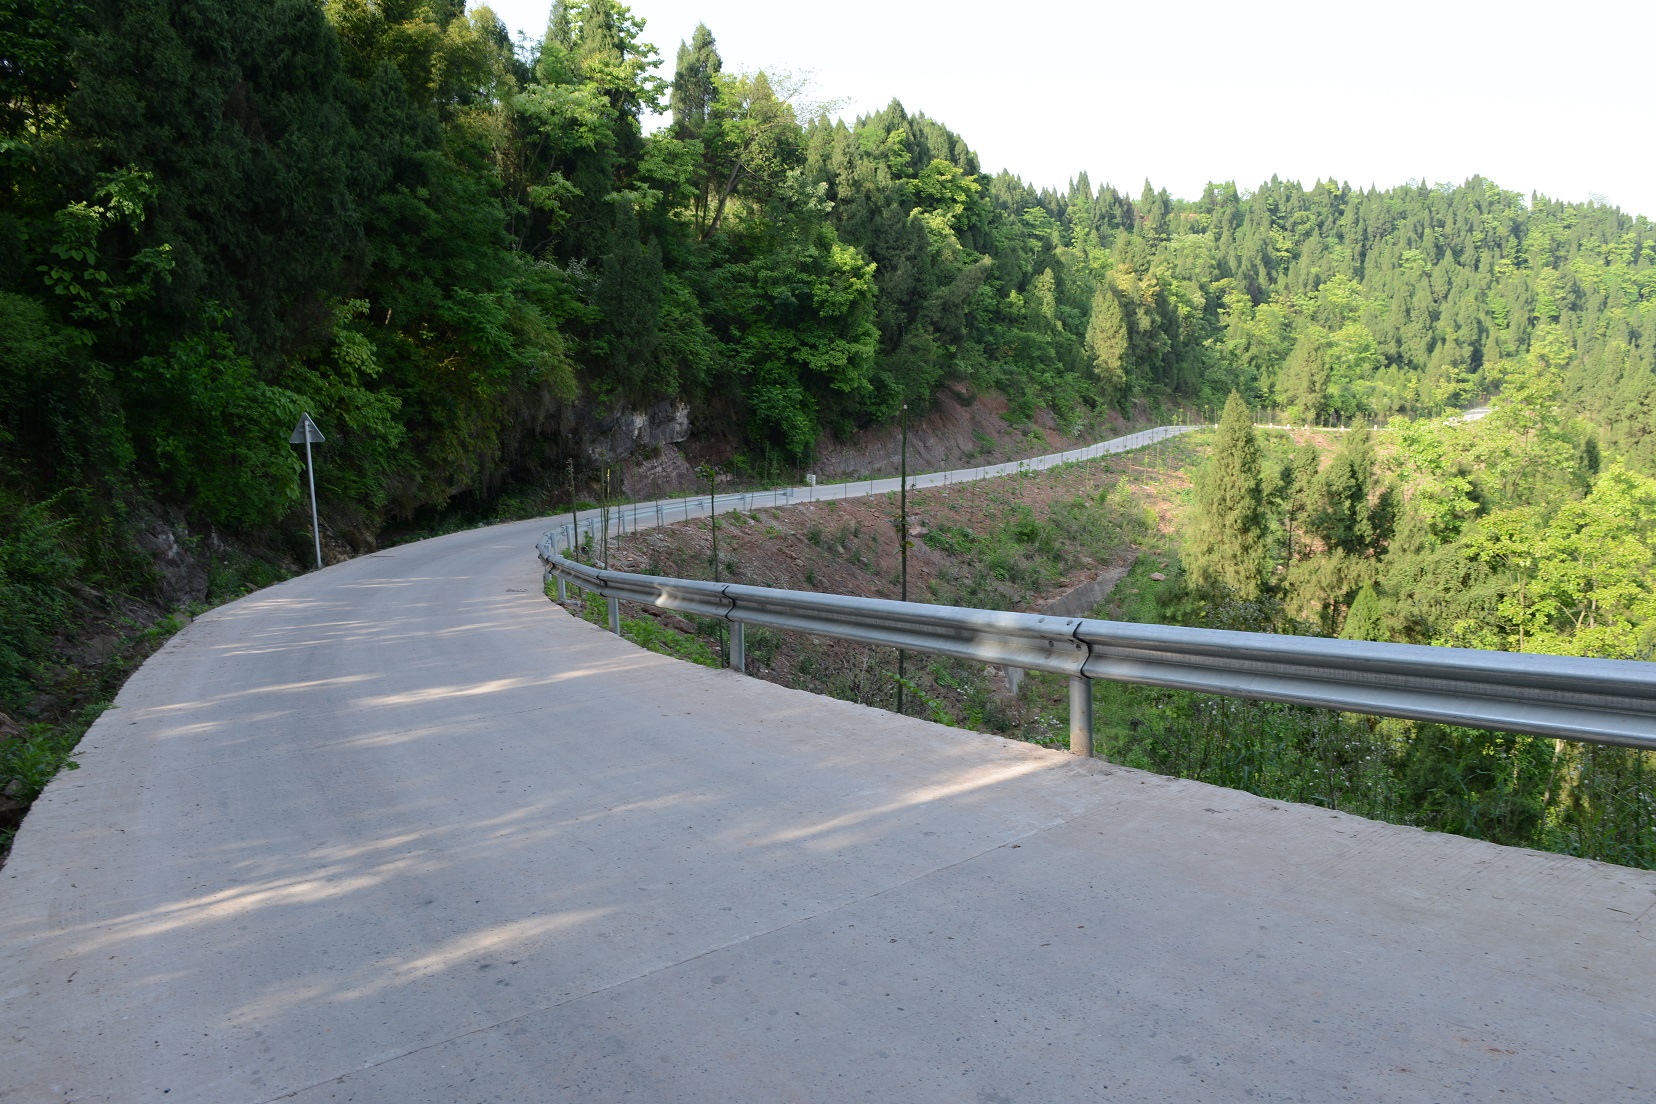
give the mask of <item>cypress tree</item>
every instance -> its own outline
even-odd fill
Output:
[[[1195,586],[1227,591],[1244,600],[1257,600],[1262,590],[1264,555],[1263,534],[1265,518],[1261,471],[1261,452],[1246,402],[1233,390],[1224,409],[1214,450],[1196,481],[1196,512],[1187,552],[1187,569]]]
[[[1291,421],[1315,421],[1324,412],[1331,373],[1324,345],[1324,334],[1313,329],[1306,329],[1300,336],[1282,371],[1277,390],[1280,398],[1289,408]]]
[[[612,248],[604,255],[592,299],[601,316],[601,339],[605,349],[609,382],[630,399],[656,399],[658,376],[659,319],[664,271],[660,246],[655,237],[640,243],[637,219],[630,206],[616,205],[615,230]]]
[[[1383,490],[1376,494],[1377,475],[1372,434],[1365,428],[1348,432],[1330,463],[1318,474],[1313,491],[1313,504],[1307,523],[1328,549],[1342,551],[1354,556],[1378,554],[1390,530],[1391,496]]]
[[[717,91],[716,78],[722,71],[722,61],[712,34],[705,24],[698,24],[689,45],[681,42],[678,49],[674,79],[671,86],[670,103],[675,133],[679,138],[687,140],[700,138]]]
[[[1085,341],[1085,346],[1101,383],[1104,396],[1109,400],[1118,401],[1125,396],[1127,378],[1126,365],[1129,337],[1125,315],[1114,292],[1101,284],[1094,294]]]
[[[1296,558],[1303,558],[1310,554],[1306,536],[1311,518],[1317,507],[1317,483],[1320,467],[1319,456],[1314,446],[1306,444],[1296,449],[1285,471],[1285,520],[1287,542],[1286,563],[1290,568]]]
[[[1384,641],[1389,638],[1385,630],[1381,603],[1372,585],[1365,584],[1352,601],[1340,635],[1341,640]]]

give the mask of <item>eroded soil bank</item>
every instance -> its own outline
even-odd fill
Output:
[[[1178,562],[1168,553],[1201,440],[1184,438],[1175,444],[1050,471],[909,492],[908,597],[937,604],[1036,612],[1101,580],[1120,579],[1084,611],[1093,616],[1122,617],[1157,588],[1171,584]],[[902,597],[898,495],[890,495],[722,515],[718,527],[719,578],[755,585],[883,598]],[[1040,680],[1025,680],[1014,690],[1000,668],[915,654],[902,663],[907,713],[1046,743],[1065,739],[1065,723]],[[752,626],[747,632],[748,673],[779,684],[894,709],[900,680],[896,651]],[[686,578],[713,579],[713,531],[705,519],[612,539],[608,561],[615,569]],[[721,623],[623,603],[623,633],[646,647],[707,664],[718,661]],[[572,604],[596,623],[603,615],[603,602],[572,591]]]

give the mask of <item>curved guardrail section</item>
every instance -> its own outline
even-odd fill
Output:
[[[619,632],[619,600],[722,618],[732,624],[731,667],[743,669],[742,626],[754,624],[998,665],[1060,674],[1070,678],[1071,748],[1079,754],[1091,755],[1091,681],[1101,679],[1409,719],[1656,750],[1656,665],[1643,662],[1562,657],[1053,617],[631,574],[584,565],[559,554],[548,532],[537,549],[549,575],[609,599],[611,630]]]

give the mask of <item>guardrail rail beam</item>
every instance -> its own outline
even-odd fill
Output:
[[[548,532],[537,548],[549,571],[560,580],[608,598],[611,630],[619,633],[619,600],[724,619],[731,624],[732,668],[745,669],[745,625],[754,624],[1003,667],[1012,686],[1024,669],[1063,675],[1069,680],[1071,747],[1078,755],[1092,753],[1092,680],[1099,679],[1476,728],[1656,750],[1656,663],[1525,654],[1077,619],[632,574],[589,567],[559,555]]]

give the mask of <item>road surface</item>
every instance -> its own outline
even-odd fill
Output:
[[[82,743],[82,769],[59,776],[34,808],[0,877],[0,1101],[398,1102],[567,1101],[1638,1101],[1656,1100],[1656,874],[1436,835],[1142,773],[823,698],[653,655],[571,617],[544,599],[533,547],[544,521],[454,534],[328,567],[203,615],[139,671]]]

